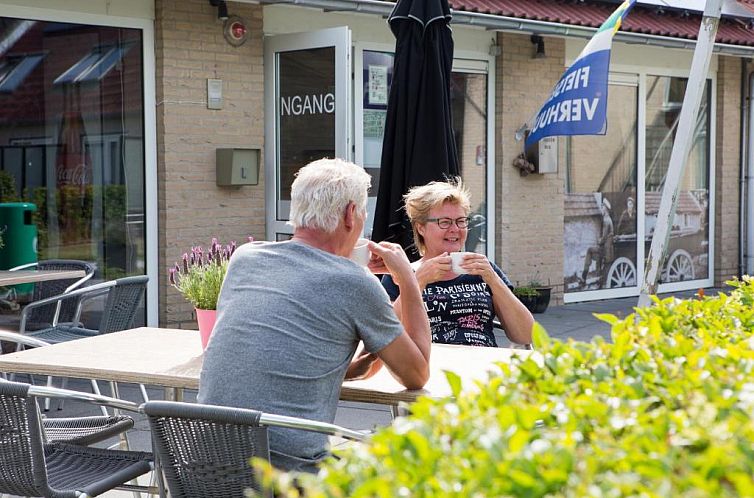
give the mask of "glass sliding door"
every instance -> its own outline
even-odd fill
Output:
[[[38,259],[77,259],[97,263],[96,279],[110,279],[146,273],[145,212],[145,146],[143,33],[141,29],[102,26],[2,17],[0,21],[0,38],[3,48],[0,57],[0,202],[26,201],[36,204],[35,222],[38,233]],[[142,312],[136,322],[143,325],[146,316]]]
[[[671,227],[666,257],[661,269],[660,283],[667,284],[660,290],[674,290],[697,287],[699,282],[688,285],[689,281],[709,280],[711,285],[710,260],[710,186],[711,170],[710,151],[711,81],[708,79],[695,127],[691,151],[680,186],[676,211]],[[645,230],[648,242],[654,232],[662,194],[687,82],[687,78],[647,75],[646,118]]]
[[[637,77],[632,75],[612,75],[608,93],[607,120],[609,124],[605,136],[579,136],[565,137],[566,149],[566,192],[564,198],[564,285],[567,301],[629,294],[636,292],[642,269],[637,256],[641,238],[637,221],[637,172],[638,88]]]

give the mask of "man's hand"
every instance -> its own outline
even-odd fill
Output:
[[[398,286],[408,278],[413,278],[413,271],[411,268],[410,263],[402,247],[398,244],[383,241],[378,243],[369,241],[369,249],[371,254],[367,269],[376,274],[385,273],[390,273],[393,279]]]
[[[446,252],[433,258],[423,260],[420,267],[416,270],[416,278],[422,291],[428,284],[441,280],[452,269],[452,260],[448,253]]]
[[[345,380],[355,380],[366,379],[372,376],[379,371],[383,364],[376,354],[368,352],[366,349],[362,349],[356,357],[351,363],[348,368],[345,376]]]

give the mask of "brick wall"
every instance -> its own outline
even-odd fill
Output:
[[[225,41],[216,10],[205,0],[155,0],[156,93],[159,226],[159,281],[160,326],[196,328],[191,306],[167,282],[167,268],[193,245],[207,246],[213,236],[223,242],[244,241],[249,234],[261,239],[264,235],[264,168],[260,167],[260,185],[235,188],[215,186],[215,149],[221,147],[249,147],[263,149],[264,128],[263,103],[263,43],[261,6],[237,3],[229,3],[229,12],[246,18],[251,38],[241,47],[233,47]],[[209,110],[206,105],[208,77],[223,80],[223,110]]]
[[[716,226],[715,241],[715,285],[719,286],[738,273],[739,253],[738,248],[739,226],[740,128],[741,96],[741,63],[739,58],[719,56],[718,61],[716,133],[716,175],[715,222]]]
[[[522,178],[511,163],[523,149],[523,142],[517,142],[514,137],[516,130],[537,111],[563,72],[564,44],[561,39],[545,38],[546,58],[533,59],[535,47],[530,40],[530,35],[501,33],[496,39],[502,50],[496,64],[496,132],[495,136],[496,158],[496,235],[497,261],[514,283],[524,284],[533,279],[553,286],[553,305],[562,302],[563,278],[563,202],[564,181],[563,140],[559,144],[560,160],[557,174],[531,175]]]

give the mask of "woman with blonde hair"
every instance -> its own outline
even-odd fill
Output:
[[[433,342],[496,347],[493,321],[495,317],[499,319],[509,339],[518,344],[530,344],[533,319],[531,314],[512,292],[513,286],[500,268],[483,254],[466,253],[460,266],[465,273],[453,273],[451,253],[463,251],[468,233],[470,194],[459,178],[444,182],[434,182],[413,188],[404,196],[405,208],[412,225],[415,244],[422,258],[413,264],[430,322]],[[383,279],[383,285],[393,301],[396,312],[400,311],[400,292],[390,276],[386,275]]]

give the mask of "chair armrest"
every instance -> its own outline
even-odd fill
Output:
[[[115,415],[113,416],[86,416],[59,418],[43,418],[42,423],[47,442],[64,442],[83,446],[87,446],[101,442],[132,429],[135,421],[128,415]]]
[[[322,433],[363,442],[369,438],[368,434],[339,426],[334,424],[296,417],[271,414],[245,408],[203,404],[168,401],[149,401],[139,406],[139,411],[150,417],[171,417],[199,419],[245,425],[263,425],[289,428]]]
[[[108,281],[83,288],[77,289],[54,296],[29,303],[22,311],[19,332],[24,334],[26,321],[29,310],[42,306],[60,302],[62,300],[80,296],[83,301],[87,295],[98,295],[107,291],[117,283],[114,281]],[[81,309],[81,304],[80,302],[73,321],[77,321],[80,315]]]
[[[32,262],[34,263],[29,263],[17,266],[9,269],[8,271],[15,271],[22,270],[38,266],[38,262]]]
[[[105,406],[133,412],[139,412],[139,405],[134,402],[101,395],[45,386],[33,385],[29,387],[29,394],[36,397],[56,398],[60,399],[80,401],[91,403],[97,405]]]
[[[345,438],[357,441],[365,441],[369,439],[369,435],[364,433],[353,430],[333,424],[307,419],[266,413],[262,413],[260,417],[260,423],[270,426],[283,427],[322,433]]]
[[[39,339],[28,336],[10,331],[0,330],[0,341],[14,342],[15,343],[33,347],[42,347],[50,345],[50,343]]]

